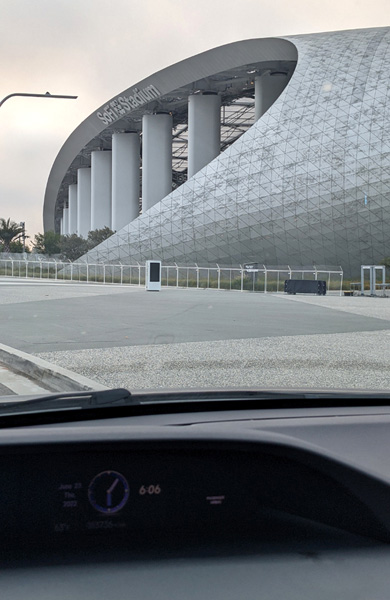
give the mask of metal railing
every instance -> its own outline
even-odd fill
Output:
[[[284,291],[284,280],[293,278],[308,279],[326,279],[328,289],[342,293],[343,277],[343,271],[341,267],[303,267],[258,265],[255,269],[241,265],[234,268],[217,265],[215,267],[194,265],[174,265],[163,265],[161,273],[162,277],[162,286],[166,287],[247,291],[268,293]],[[145,286],[145,265],[138,263],[133,265],[104,263],[69,262],[52,259],[46,260],[17,259],[8,257],[0,260],[0,276],[24,279],[30,278],[44,280]]]
[[[375,282],[372,284],[374,289],[370,289],[370,283],[365,281],[363,291],[362,293],[362,285],[360,281],[358,282],[350,282],[350,293],[357,296],[375,296],[390,297],[390,282],[385,283]]]

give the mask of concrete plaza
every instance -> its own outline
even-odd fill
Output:
[[[385,298],[294,296],[213,291],[164,289],[160,293],[146,292],[144,288],[44,282],[23,282],[3,278],[0,282],[0,342],[40,357],[106,385],[131,389],[193,387],[290,387],[390,389],[390,300]]]

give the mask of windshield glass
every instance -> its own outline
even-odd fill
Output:
[[[3,56],[8,56],[0,111],[1,201],[0,212],[0,395],[35,395],[51,392],[117,388],[133,391],[179,389],[390,389],[390,81],[390,28],[382,24],[385,2],[373,0],[368,11],[351,0],[343,16],[319,6],[304,24],[287,13],[279,20],[282,1],[267,9],[245,0],[232,21],[232,2],[145,2],[135,8],[121,1],[109,10],[115,13],[115,29],[108,27],[104,2],[5,2],[1,23]]]

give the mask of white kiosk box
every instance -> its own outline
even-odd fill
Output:
[[[145,277],[146,290],[151,291],[161,291],[161,261],[155,260],[147,260],[146,263],[146,279]]]

